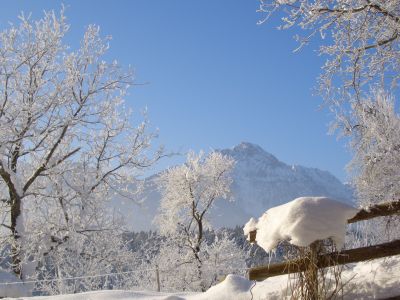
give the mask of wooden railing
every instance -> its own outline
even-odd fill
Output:
[[[318,256],[317,261],[317,268],[323,268],[343,264],[358,262],[400,254],[400,240],[396,240],[382,244],[354,249],[344,250],[339,252],[335,252]],[[264,266],[256,267],[249,269],[249,279],[254,280],[263,280],[269,277],[293,273],[302,272],[306,270],[308,266],[306,261],[300,259]],[[390,202],[379,204],[361,210],[352,218],[348,220],[348,224],[379,217],[400,214],[400,201],[393,201]],[[251,231],[248,238],[250,242],[255,243],[256,241],[256,231]]]

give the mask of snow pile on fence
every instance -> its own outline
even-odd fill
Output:
[[[250,231],[257,230],[256,243],[268,252],[274,249],[280,241],[288,240],[291,244],[298,246],[308,246],[314,241],[328,238],[332,238],[338,248],[343,247],[346,228],[347,220],[353,217],[358,211],[357,209],[344,203],[324,197],[300,197],[288,203],[269,209],[260,217],[258,221],[252,218],[244,227],[244,234],[248,235]]]

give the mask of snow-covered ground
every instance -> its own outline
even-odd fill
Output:
[[[161,293],[146,291],[99,291],[70,295],[65,295],[42,297],[29,297],[17,298],[20,300],[107,300],[111,299],[122,300],[182,300],[226,300],[247,300],[252,299],[257,300],[269,300],[289,298],[290,291],[288,288],[288,275],[273,277],[261,282],[250,281],[243,277],[235,275],[228,275],[225,280],[214,286],[204,293]],[[380,259],[348,265],[342,274],[342,279],[345,284],[344,289],[344,299],[379,299],[396,296],[400,296],[400,256],[390,258]]]
[[[265,250],[269,251],[273,249],[280,240],[288,240],[292,243],[299,246],[306,246],[313,241],[331,237],[340,247],[344,240],[346,221],[357,212],[355,208],[334,200],[322,197],[302,197],[294,200],[286,204],[270,209],[257,221],[253,219],[244,227],[245,234],[252,230],[257,229],[257,241]],[[241,276],[235,275],[228,275],[222,282],[212,287],[204,293],[160,293],[148,291],[97,291],[78,294],[41,297],[27,297],[18,299],[53,300],[103,300],[108,299],[129,300],[138,299],[142,300],[157,299],[176,300],[180,299],[195,300],[204,300],[213,299],[218,300],[277,299],[290,299],[293,282],[289,282],[287,275],[269,278],[261,282],[251,281]],[[343,299],[380,299],[389,297],[400,296],[400,256],[393,257],[346,265],[342,271]]]

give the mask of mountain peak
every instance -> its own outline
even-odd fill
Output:
[[[248,142],[241,142],[241,143],[233,147],[234,152],[235,151],[239,151],[254,152],[265,153],[265,150],[263,149],[258,145]]]
[[[259,145],[248,142],[241,142],[241,143],[237,145],[230,149],[223,150],[225,153],[230,155],[237,159],[241,157],[250,158],[254,158],[258,160],[260,159],[275,163],[279,163],[279,161],[275,156],[271,154],[266,151],[261,147]]]

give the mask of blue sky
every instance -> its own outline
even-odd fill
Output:
[[[278,23],[276,19],[259,26],[256,22],[264,17],[257,12],[258,0],[218,0],[190,1],[186,0],[76,1],[13,1],[3,2],[0,14],[0,28],[7,26],[9,21],[16,22],[19,11],[31,12],[34,19],[42,17],[42,10],[59,10],[62,2],[67,8],[66,14],[71,27],[66,42],[73,46],[77,45],[87,25],[94,24],[100,25],[102,33],[113,37],[109,57],[117,59],[122,65],[135,67],[137,83],[147,83],[133,88],[126,101],[136,110],[147,107],[151,126],[160,130],[157,143],[164,144],[169,151],[205,150],[227,148],[244,141],[258,144],[284,162],[320,168],[331,172],[342,180],[346,180],[345,166],[351,157],[343,142],[327,134],[327,127],[331,119],[327,110],[320,110],[321,99],[311,94],[324,59],[316,55],[317,42],[295,54],[291,51],[297,46],[292,37],[298,32],[275,30]],[[180,159],[164,159],[159,168],[177,163]]]

